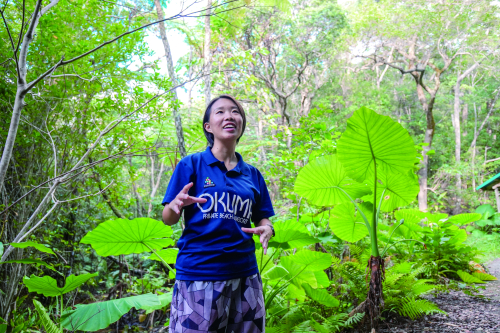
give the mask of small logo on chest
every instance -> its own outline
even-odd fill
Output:
[[[204,184],[204,188],[211,187],[212,187],[216,186],[214,182],[208,177],[206,177]]]

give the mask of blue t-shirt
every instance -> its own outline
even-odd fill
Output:
[[[209,146],[205,151],[187,156],[179,162],[171,178],[162,204],[164,205],[172,201],[187,183],[193,182],[188,195],[208,199],[204,204],[194,204],[184,207],[185,229],[178,242],[179,251],[176,263],[176,279],[191,281],[220,281],[250,276],[259,272],[255,256],[255,244],[251,234],[243,233],[242,227],[252,228],[250,221],[257,223],[261,220],[275,215],[264,179],[258,169],[244,162],[240,154],[236,153],[238,162],[235,168],[228,171],[223,163],[215,158]]]

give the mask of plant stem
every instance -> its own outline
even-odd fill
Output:
[[[378,243],[377,234],[377,226],[378,210],[375,206],[377,202],[377,172],[376,161],[374,158],[374,189],[373,194],[374,192],[373,207],[373,219],[372,223],[371,228],[372,231],[370,235],[371,241],[371,250],[372,256],[377,257],[379,257]]]
[[[60,331],[63,332],[62,318],[63,312],[63,294],[59,295],[61,296],[60,313]]]
[[[141,244],[143,244],[147,247],[158,257],[165,267],[169,269],[169,271],[175,274],[175,270],[159,255],[158,254],[156,250],[152,248],[148,245],[144,243]]]

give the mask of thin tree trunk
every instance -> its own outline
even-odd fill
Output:
[[[173,112],[175,124],[178,143],[178,148],[182,158],[187,155],[185,147],[185,143],[183,133],[182,123],[180,114],[178,98],[176,90],[174,88],[173,93],[174,99]],[[163,44],[165,52],[167,63],[167,67],[170,79],[171,79],[173,86],[177,86],[177,80],[174,69],[172,57],[168,40],[166,35],[166,31],[165,27],[164,22],[160,22],[159,25],[160,34]],[[164,20],[164,13],[159,0],[154,1],[157,13],[158,20]]]
[[[456,83],[454,89],[454,111],[452,119],[455,135],[455,161],[457,168],[461,161],[461,129],[460,110],[460,106],[461,82],[475,70],[479,66],[480,62],[476,62],[463,73],[458,75]],[[455,207],[453,213],[455,214],[459,214],[461,209],[461,202],[462,180],[460,173],[457,170],[456,175],[456,194]]]
[[[151,161],[152,165],[151,170],[151,183],[152,181],[151,188],[151,193],[150,198],[151,198],[148,209],[147,215],[149,218],[153,208],[153,201],[160,184],[161,177],[163,173],[164,169],[165,166],[163,162],[161,162],[160,169],[155,182],[154,167],[154,159],[155,158],[151,157]]]
[[[427,211],[428,174],[429,158],[427,153],[431,148],[432,143],[435,130],[435,121],[433,115],[433,107],[437,90],[431,95],[429,103],[427,101],[423,87],[419,83],[416,77],[417,85],[417,94],[426,115],[426,120],[427,124],[426,128],[424,142],[428,145],[423,147],[423,167],[418,171],[419,177],[419,184],[420,190],[418,194],[419,209],[422,211]]]
[[[11,120],[7,137],[0,162],[0,186],[3,185],[8,166],[11,159],[19,125],[22,110],[25,105],[24,98],[28,92],[26,79],[27,75],[27,56],[29,47],[34,38],[36,28],[39,22],[42,0],[37,0],[33,14],[33,19],[27,30],[27,31],[23,38],[19,55],[13,50],[13,55],[16,59],[17,69],[17,88]],[[11,44],[12,49],[15,49],[15,45]]]
[[[206,73],[205,80],[205,102],[207,107],[211,99],[211,78],[209,74],[211,70],[211,54],[210,50],[211,34],[210,17],[212,4],[212,0],[207,0],[207,5],[205,15],[205,30],[204,51],[204,55],[205,75]]]

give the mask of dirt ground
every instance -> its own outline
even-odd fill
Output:
[[[490,274],[496,276],[499,280],[489,282],[485,285],[486,289],[481,292],[485,297],[484,299],[468,296],[461,292],[452,292],[448,294],[442,294],[437,297],[428,298],[434,302],[443,310],[447,312],[447,315],[437,314],[428,316],[416,321],[412,321],[404,319],[390,321],[382,323],[376,333],[409,333],[424,332],[487,333],[500,332],[500,258],[498,258],[486,265]]]

